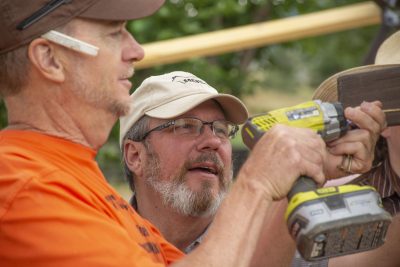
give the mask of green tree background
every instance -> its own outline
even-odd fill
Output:
[[[284,106],[308,99],[313,91],[322,81],[338,71],[361,65],[370,48],[371,43],[378,30],[378,26],[372,26],[357,29],[284,43],[210,57],[198,58],[179,63],[138,70],[132,80],[135,88],[147,77],[164,73],[175,70],[182,70],[190,72],[204,79],[220,91],[233,94],[243,99],[252,113],[267,111],[277,106]],[[267,21],[295,16],[365,1],[355,0],[320,0],[316,1],[296,0],[225,0],[221,1],[209,0],[167,0],[165,5],[155,15],[142,20],[129,22],[127,27],[140,43],[146,43],[234,27],[257,22]],[[113,184],[124,183],[124,176],[121,170],[120,155],[118,140],[118,122],[113,129],[108,142],[99,152],[97,159],[106,176]],[[4,103],[0,103],[0,122],[3,129],[7,124]],[[233,145],[240,146],[240,140],[236,140]]]

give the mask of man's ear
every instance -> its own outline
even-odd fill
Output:
[[[143,155],[147,153],[145,153],[145,148],[143,144],[139,142],[135,142],[131,140],[127,139],[124,143],[124,160],[128,168],[138,176],[142,176],[143,174],[144,160]]]
[[[34,68],[42,75],[51,80],[55,82],[63,82],[65,79],[64,68],[62,63],[55,52],[55,45],[49,41],[42,38],[37,38],[30,43],[28,50],[28,56]]]

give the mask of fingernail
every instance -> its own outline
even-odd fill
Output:
[[[349,108],[347,111],[347,115],[349,116],[353,116],[354,114],[354,109],[353,108]]]
[[[371,106],[371,104],[369,102],[363,101],[360,106],[364,109],[369,110]]]

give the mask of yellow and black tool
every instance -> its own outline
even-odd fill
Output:
[[[372,186],[344,185],[335,187],[317,188],[313,180],[305,176],[299,178],[288,195],[289,204],[285,215],[289,231],[296,242],[298,250],[304,259],[312,261],[355,253],[376,248],[384,243],[387,230],[391,221],[391,215],[383,209],[380,196]],[[314,100],[291,107],[276,110],[249,118],[242,129],[242,137],[245,144],[251,149],[262,135],[278,123],[292,126],[312,129],[319,133],[324,140],[328,142],[340,137],[349,129],[349,125],[344,115],[343,106],[339,103],[330,103]]]

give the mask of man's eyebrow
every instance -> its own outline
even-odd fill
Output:
[[[105,21],[104,24],[105,26],[114,27],[125,26],[126,22],[122,21]]]

